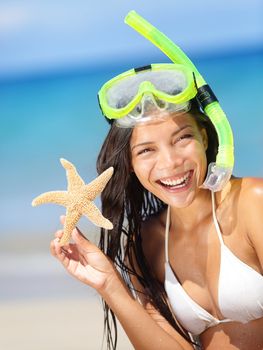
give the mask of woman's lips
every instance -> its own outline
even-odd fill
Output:
[[[161,187],[167,191],[174,193],[177,192],[181,192],[186,190],[191,186],[193,174],[193,170],[191,170],[179,176],[173,177],[169,177],[158,180],[157,182]]]

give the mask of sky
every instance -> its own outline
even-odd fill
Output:
[[[78,67],[92,67],[119,60],[133,58],[139,55],[146,55],[150,50],[153,56],[157,51],[153,46],[124,23],[124,17],[130,10],[134,9],[184,49],[187,53],[204,55],[209,54],[218,54],[237,50],[241,51],[254,50],[263,47],[262,0],[221,0],[217,2],[209,0],[163,0],[162,2],[143,0],[110,0],[106,1],[98,0],[21,0],[0,0],[0,78],[31,74],[54,70],[71,69]]]
[[[145,0],[69,0],[0,0],[0,86],[1,154],[9,171],[0,173],[4,184],[8,183],[1,192],[0,207],[4,208],[5,220],[1,226],[1,231],[6,233],[6,237],[11,233],[36,232],[41,221],[43,229],[52,222],[52,215],[57,215],[53,207],[44,216],[41,210],[31,211],[30,202],[35,195],[49,189],[49,183],[60,184],[63,179],[63,172],[56,163],[61,155],[83,168],[83,174],[91,174],[90,168],[95,174],[95,157],[86,158],[82,150],[98,148],[105,129],[101,129],[92,139],[88,137],[91,117],[101,117],[95,97],[101,84],[125,67],[130,68],[138,65],[135,58],[144,57],[141,65],[156,62],[160,54],[159,50],[124,23],[124,18],[132,8],[163,32],[186,52],[211,85],[227,113],[233,121],[234,131],[239,144],[237,160],[242,159],[244,166],[242,172],[255,170],[261,174],[262,147],[260,105],[247,99],[247,87],[253,87],[253,97],[257,102],[261,98],[260,93],[262,65],[258,61],[263,55],[252,54],[263,49],[262,0],[165,0],[160,2]],[[257,116],[256,132],[251,131],[247,138],[247,115]],[[52,172],[45,174],[47,164],[52,165]],[[67,73],[59,79],[52,79],[60,72]],[[197,60],[200,56],[208,59],[211,54],[215,60]],[[32,77],[51,77],[51,79],[26,79]],[[257,148],[258,156],[251,152],[251,147]],[[80,136],[71,141],[72,134]],[[21,186],[25,178],[28,184]],[[246,159],[253,164],[248,167]],[[12,219],[15,211],[17,220]],[[73,73],[80,69],[80,74]],[[228,73],[227,83],[225,69]]]

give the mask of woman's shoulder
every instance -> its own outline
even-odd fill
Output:
[[[253,210],[262,211],[263,209],[263,178],[249,177],[242,178],[232,178],[230,182],[231,184],[230,194],[233,200],[233,204],[237,205],[239,209],[239,213],[247,214]]]
[[[233,187],[233,191],[239,193],[240,197],[240,199],[246,200],[252,200],[263,199],[263,178],[251,177],[246,177],[242,178],[235,178],[231,179],[231,187]]]
[[[263,269],[263,257],[262,234],[263,210],[263,178],[256,178],[248,177],[243,179],[240,184],[240,192],[239,211],[240,217],[244,225],[246,232],[248,240],[256,252],[257,256],[261,263]]]

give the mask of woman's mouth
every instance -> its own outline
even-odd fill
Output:
[[[158,184],[165,188],[167,190],[174,192],[182,191],[187,189],[190,187],[193,173],[193,170],[191,170],[187,172],[179,177],[178,176],[176,177],[167,178],[158,180]]]

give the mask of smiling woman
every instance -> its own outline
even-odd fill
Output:
[[[187,113],[159,113],[153,113],[154,120],[131,128],[120,128],[114,121],[102,147],[97,166],[99,174],[109,166],[115,167],[115,173],[102,195],[102,213],[113,222],[114,228],[109,232],[101,230],[100,247],[110,259],[106,258],[99,249],[82,237],[78,231],[73,232],[74,243],[61,249],[55,240],[51,245],[51,251],[64,265],[70,273],[97,290],[104,299],[106,325],[110,325],[109,312],[116,314],[132,343],[136,349],[189,349],[194,347],[212,350],[224,347],[231,349],[255,349],[263,347],[262,328],[263,322],[262,293],[263,289],[262,264],[263,257],[260,236],[260,212],[262,208],[263,181],[249,178],[240,179],[233,177],[222,191],[214,193],[202,186],[207,170],[207,164],[215,159],[218,147],[217,134],[212,124],[199,108],[194,98]],[[116,347],[109,327],[108,346]],[[112,262],[117,265],[126,284],[121,279]],[[63,232],[56,233],[59,239]]]
[[[105,322],[108,348],[116,349],[117,334],[113,335],[111,325],[116,326],[115,314],[119,320],[135,349],[151,350],[202,349],[254,350],[263,348],[263,253],[262,236],[263,180],[252,178],[236,178],[226,171],[224,154],[228,156],[233,166],[231,128],[214,94],[189,59],[179,52],[182,68],[178,70],[178,65],[152,65],[128,71],[107,82],[99,92],[99,101],[103,112],[111,125],[97,160],[98,174],[111,166],[115,169],[114,175],[102,194],[102,213],[114,224],[111,231],[101,229],[99,248],[84,238],[77,228],[72,235],[74,242],[61,247],[58,240],[62,237],[63,231],[56,232],[56,239],[51,242],[51,253],[63,264],[67,271],[82,282],[96,289],[104,300]]]
[[[135,129],[131,138],[132,162],[132,167],[141,184],[149,191],[166,203],[168,199],[167,196],[171,196],[175,206],[186,206],[189,204],[183,199],[180,205],[181,199],[179,194],[192,187],[194,178],[197,181],[196,186],[201,186],[205,177],[207,169],[207,161],[205,153],[207,146],[207,135],[205,129],[200,130],[194,118],[191,114],[180,115],[169,118],[166,122],[162,122],[152,125],[142,126]]]

